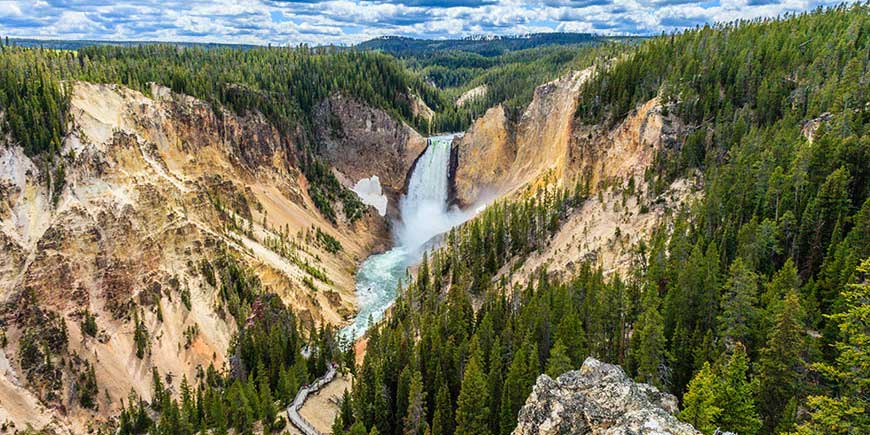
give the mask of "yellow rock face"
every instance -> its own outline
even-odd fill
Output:
[[[563,172],[573,128],[573,120],[579,88],[591,73],[591,69],[570,73],[564,77],[536,88],[532,102],[520,113],[510,113],[502,106],[493,107],[474,123],[465,136],[456,143],[457,163],[454,179],[456,201],[461,204],[470,205],[490,197],[501,196],[527,184],[545,172],[553,170],[559,175]]]
[[[0,146],[0,307],[7,344],[0,352],[0,421],[10,420],[20,428],[50,424],[63,432],[84,433],[90,424],[115,414],[131,389],[146,399],[150,397],[152,366],[179,384],[183,375],[194,380],[198,368],[223,367],[236,322],[223,311],[216,286],[210,285],[201,272],[203,262],[213,261],[224,249],[232,252],[268,287],[285,301],[308,327],[323,324],[341,325],[355,312],[354,273],[358,261],[387,244],[386,222],[374,212],[353,224],[341,221],[334,225],[322,217],[308,196],[306,181],[297,168],[295,135],[283,135],[259,115],[240,116],[156,86],[149,97],[122,87],[76,83],[71,105],[71,131],[64,143],[65,183],[47,182],[57,174],[45,172],[43,162],[31,160],[16,146]],[[68,339],[62,383],[52,397],[42,385],[28,379],[19,361],[20,345],[34,315],[22,315],[22,306],[35,306],[66,324]],[[82,409],[69,391],[75,378],[72,368],[74,360],[94,364],[99,390],[97,412]],[[150,336],[150,352],[142,359],[136,357],[132,317],[139,316]],[[309,236],[316,227],[340,241],[344,249],[334,254],[322,248]],[[398,174],[413,163],[414,146],[422,150],[425,142],[408,133],[403,144],[410,150],[393,181],[401,187]],[[96,316],[97,337],[84,336],[79,325],[85,310]],[[321,270],[327,281],[311,275],[310,267]],[[181,302],[181,292],[189,292],[190,308]],[[288,249],[278,248],[281,237]]]

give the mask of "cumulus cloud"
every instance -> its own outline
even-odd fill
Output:
[[[788,12],[806,11],[829,2],[825,0],[430,0],[61,0],[0,0],[0,35],[53,39],[78,39],[209,42],[286,45],[307,44],[351,44],[382,35],[398,35],[426,38],[458,37],[474,34],[516,34],[553,31],[587,32],[611,35],[650,35],[714,22],[775,16]]]

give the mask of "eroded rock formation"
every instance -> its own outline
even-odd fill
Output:
[[[512,435],[700,435],[692,426],[679,421],[674,415],[678,410],[676,397],[662,392],[650,385],[633,382],[619,366],[603,363],[593,358],[587,358],[579,370],[567,372],[554,380],[546,375],[541,375],[520,413],[517,427]]]
[[[319,152],[339,171],[350,180],[351,186],[361,179],[378,176],[382,187],[388,195],[394,198],[404,189],[406,180],[415,160],[423,153],[427,144],[426,139],[410,127],[381,110],[367,106],[354,99],[336,95],[325,100],[315,108],[314,114]]]
[[[552,170],[560,174],[566,160],[573,127],[573,120],[580,86],[591,75],[591,69],[571,73],[536,88],[531,102],[522,113],[514,114],[500,105],[490,109],[472,125],[466,134],[455,144],[458,164],[453,178],[456,202],[462,205],[470,205],[482,200],[504,194],[533,181],[544,172]]]

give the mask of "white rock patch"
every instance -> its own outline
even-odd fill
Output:
[[[352,190],[359,196],[362,202],[377,209],[380,215],[383,216],[386,214],[388,199],[383,193],[379,178],[376,174],[372,176],[373,177],[360,179],[354,186]]]

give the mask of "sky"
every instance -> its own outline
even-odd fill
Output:
[[[352,44],[380,36],[391,35],[438,39],[480,35],[512,35],[553,31],[594,33],[605,35],[651,35],[708,23],[760,17],[773,17],[788,12],[801,12],[815,8],[826,0],[541,0],[535,1],[489,0],[476,1],[466,0],[197,0],[0,0],[0,35],[27,38],[58,39],[87,39],[121,41],[162,41],[289,45]]]

